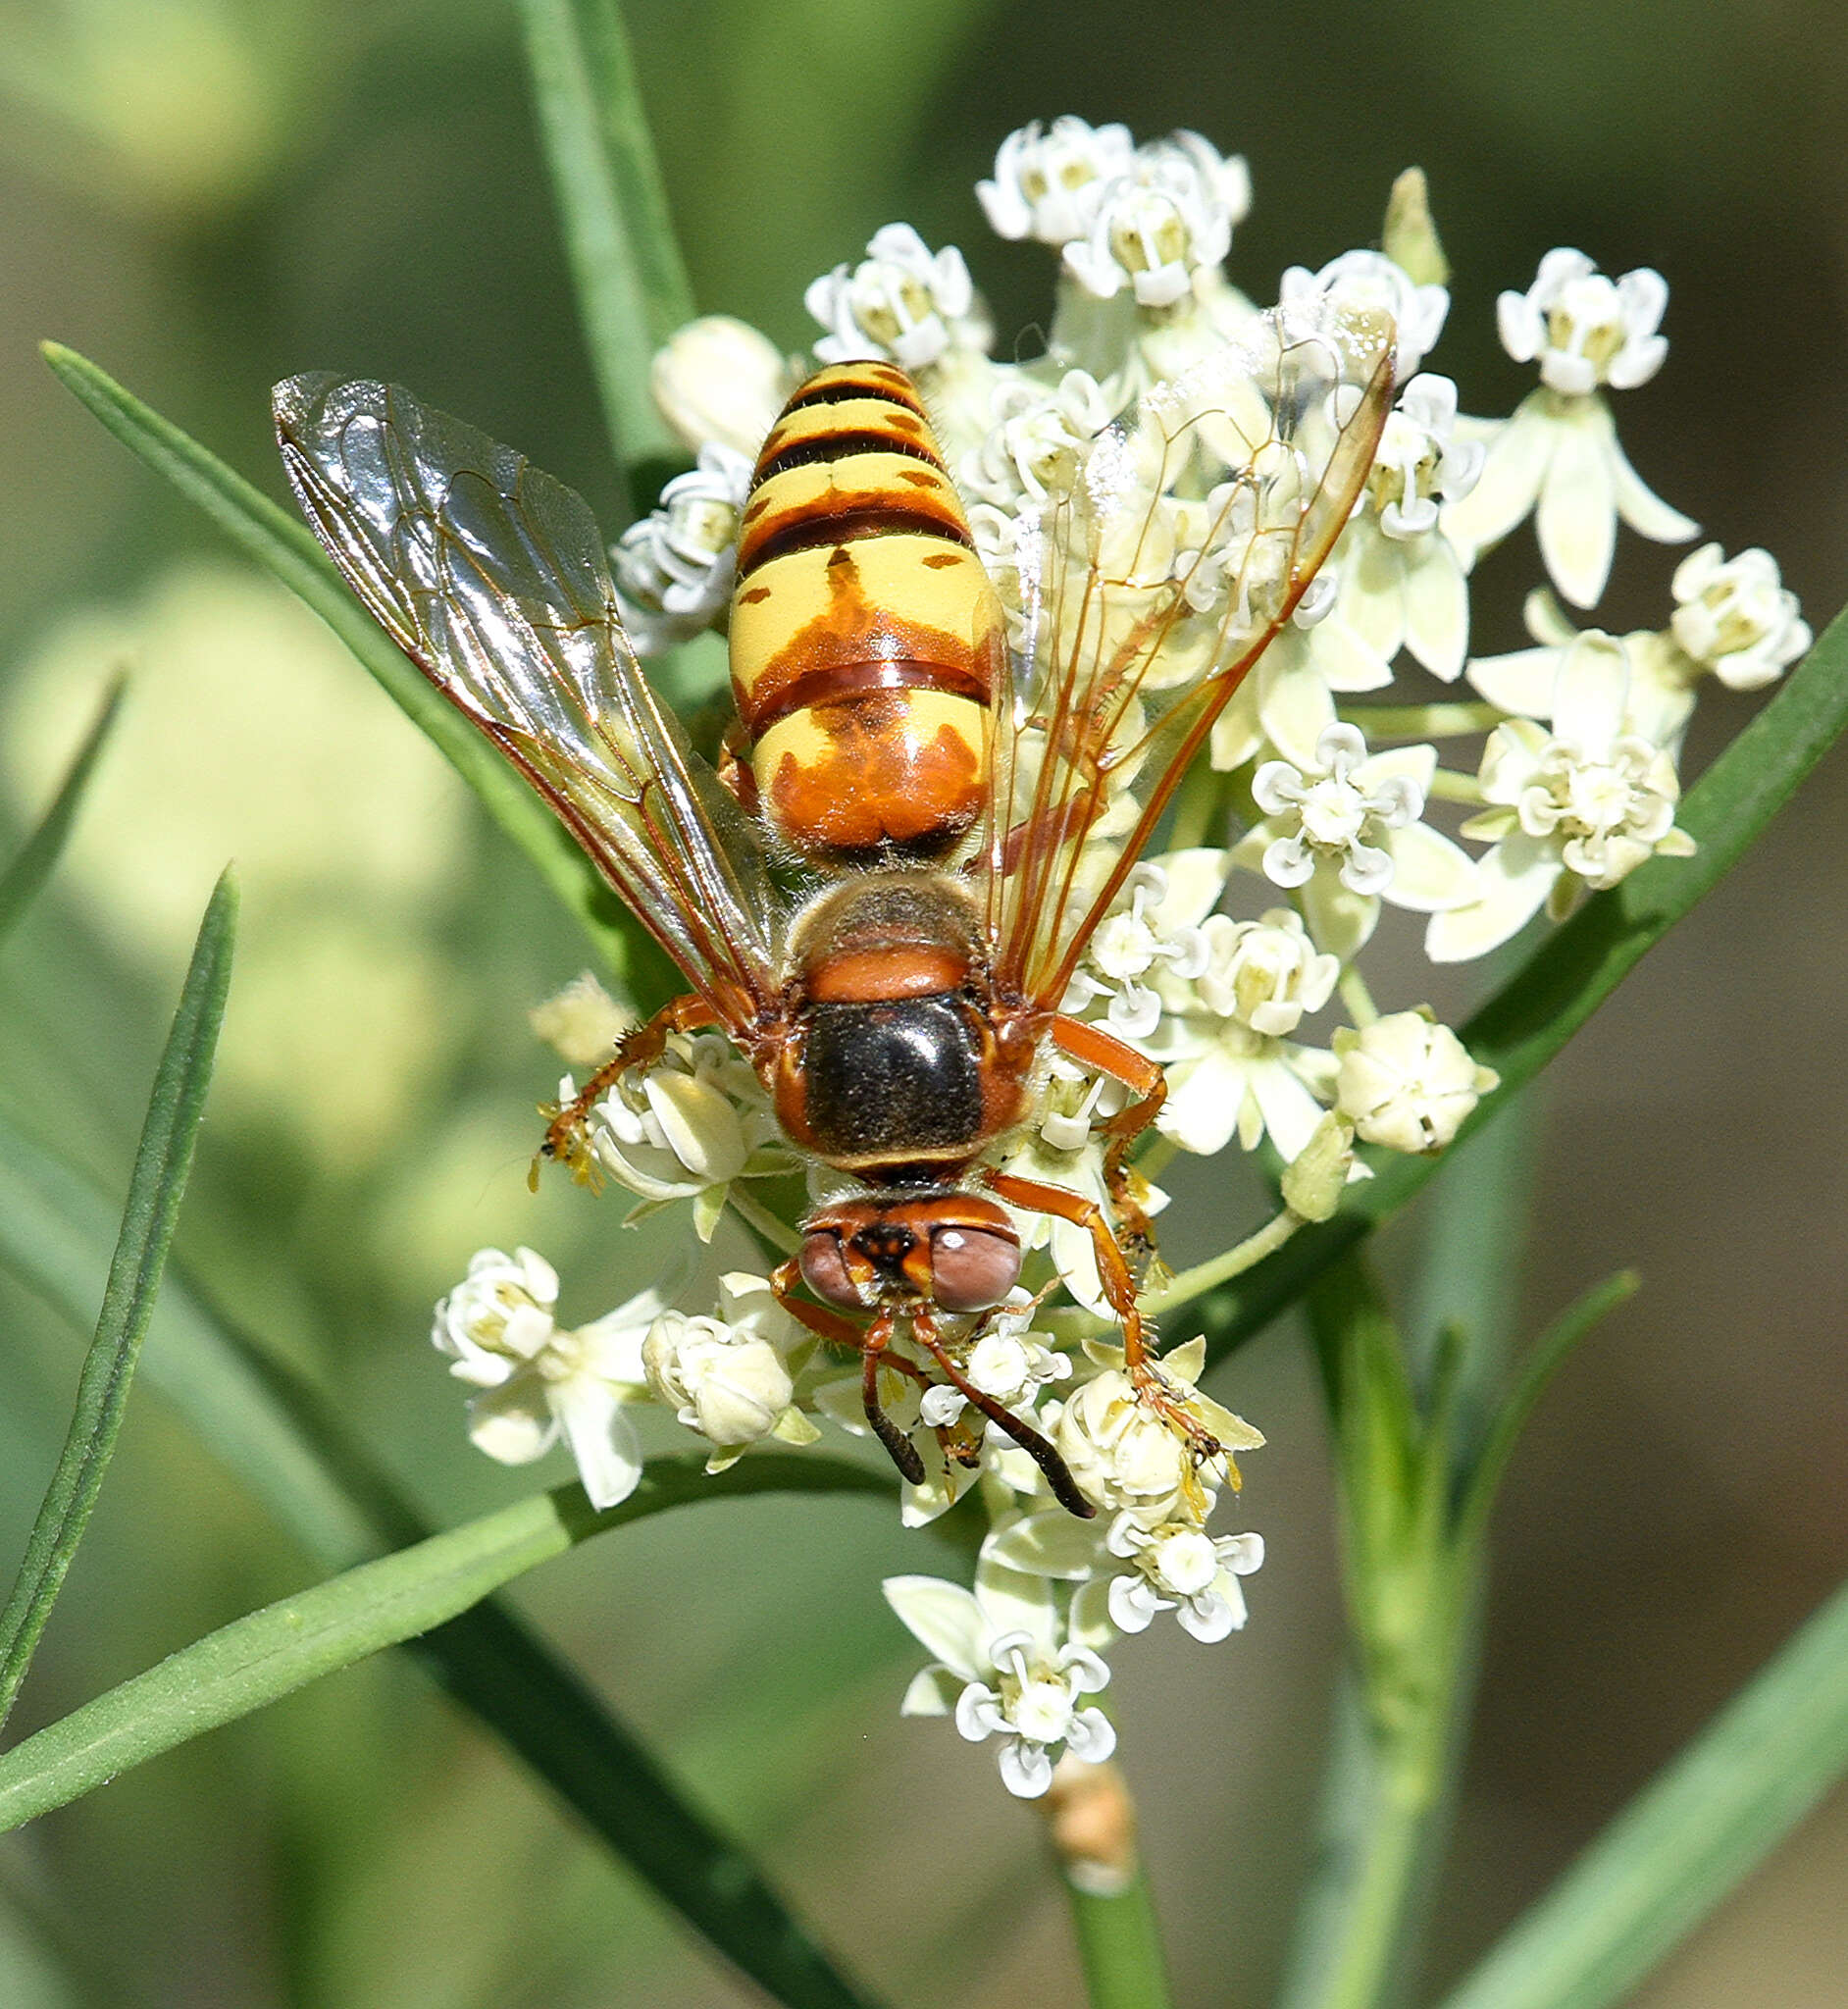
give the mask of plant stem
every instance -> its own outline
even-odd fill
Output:
[[[1126,1888],[1107,1895],[1083,1890],[1066,1876],[1063,1880],[1069,1897],[1080,1961],[1091,2009],[1170,2009],[1171,2002],[1153,1901],[1145,1873],[1138,1867]]]
[[[1286,1206],[1265,1225],[1228,1251],[1178,1273],[1164,1289],[1147,1296],[1145,1310],[1156,1315],[1189,1302],[1250,1268],[1284,1244],[1305,1224],[1305,1218]]]
[[[1491,730],[1509,715],[1499,707],[1485,702],[1453,701],[1418,705],[1389,706],[1357,705],[1341,707],[1340,718],[1360,728],[1370,742],[1385,740],[1412,740],[1469,736]]]
[[[1038,1803],[1071,1907],[1075,1937],[1091,2009],[1169,2009],[1170,1999],[1156,1919],[1147,1877],[1138,1856],[1136,1809],[1122,1771],[1113,1762],[1087,1763],[1068,1756],[1057,1767],[1050,1792]]]

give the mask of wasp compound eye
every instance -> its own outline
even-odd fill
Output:
[[[977,1313],[1002,1304],[1018,1279],[1022,1261],[1017,1243],[1003,1234],[991,1230],[950,1226],[937,1229],[932,1237],[932,1284],[934,1300],[943,1311],[954,1314]]]
[[[803,1244],[799,1260],[800,1271],[809,1288],[824,1302],[849,1310],[863,1310],[865,1302],[848,1272],[839,1235],[831,1231],[810,1233]]]

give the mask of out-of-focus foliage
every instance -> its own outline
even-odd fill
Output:
[[[80,347],[278,495],[267,386],[311,366],[394,378],[520,446],[620,519],[507,7],[345,0],[6,0],[0,39],[0,855],[10,854],[120,667],[136,682],[61,876],[0,954],[0,1101],[120,1188],[190,929],[227,855],[246,888],[238,974],[180,1248],[240,1321],[314,1371],[438,1522],[507,1498],[505,1476],[475,1456],[426,1332],[430,1303],[481,1243],[532,1241],[611,1305],[651,1274],[660,1245],[613,1232],[615,1207],[523,1181],[550,1070],[524,1012],[584,965],[583,942],[432,752],[309,616],[224,549],[50,382],[32,347],[44,335]],[[967,250],[1006,340],[1045,290],[1035,251],[989,240],[970,190],[1010,127],[1060,111],[1201,130],[1251,157],[1258,197],[1230,271],[1261,297],[1282,264],[1368,240],[1393,174],[1422,164],[1457,276],[1443,367],[1511,402],[1526,382],[1495,347],[1492,299],[1556,242],[1669,277],[1670,365],[1624,412],[1636,464],[1729,547],[1762,541],[1819,615],[1843,598],[1848,386],[1839,371],[1848,62],[1821,5],[1366,9],[1004,7],[953,0],[897,10],[638,0],[629,18],[698,299],[803,344],[802,286],[898,216]],[[1518,1466],[1504,1520],[1479,1735],[1436,1962],[1455,1974],[1840,1574],[1848,1433],[1835,1322],[1781,1279],[1840,1267],[1843,1215],[1823,1143],[1848,1121],[1833,1000],[1845,982],[1839,761],[1720,901],[1648,964],[1560,1076],[1569,1153],[1548,1166],[1532,1291],[1541,1307],[1634,1260],[1646,1293],[1568,1373]],[[0,1848],[0,2001],[587,2005],[742,2000],[408,1667],[381,1660],[164,1760]],[[895,1718],[903,1640],[876,1596],[878,1574],[918,1566],[896,1527],[823,1501],[757,1506],[749,1556],[727,1551],[722,1504],[614,1535],[522,1587],[531,1608],[897,1999],[1067,2001],[1070,1958],[1022,1816],[989,1790],[983,1761]],[[1335,1623],[1317,1426],[1298,1357],[1271,1343],[1242,1355],[1240,1403],[1265,1417],[1263,1619],[1225,1660],[1142,1647],[1130,1726],[1182,1999],[1218,1999],[1228,1932],[1260,1999],[1299,1875]],[[14,1725],[24,1731],[312,1572],[157,1402],[141,1399]],[[1838,1801],[1642,1997],[1655,2008],[1829,2002],[1841,1969],[1848,1813]],[[82,1339],[0,1276],[0,1550],[18,1553],[62,1436]],[[1660,622],[1662,554],[1626,550],[1602,615],[1616,629]],[[1488,561],[1476,605],[1512,647],[1523,563]],[[1213,1717],[1212,1764],[1171,1732]]]

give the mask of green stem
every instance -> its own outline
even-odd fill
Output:
[[[1353,1024],[1358,1028],[1363,1028],[1376,1022],[1380,1015],[1364,978],[1358,967],[1351,966],[1342,972],[1338,986],[1339,994]]]
[[[1449,737],[1463,737],[1490,731],[1510,715],[1500,708],[1487,702],[1455,701],[1396,706],[1368,705],[1341,706],[1340,718],[1359,727],[1370,743],[1385,740],[1411,741]]]
[[[1304,1217],[1286,1206],[1265,1225],[1227,1252],[1178,1273],[1164,1289],[1149,1295],[1144,1301],[1144,1309],[1156,1315],[1190,1302],[1246,1271],[1283,1245],[1306,1224]]]
[[[1070,1903],[1079,1957],[1091,2009],[1170,2009],[1171,2001],[1155,1910],[1145,1871],[1138,1867],[1126,1888],[1106,1895],[1082,1889],[1067,1877],[1063,1879]]]

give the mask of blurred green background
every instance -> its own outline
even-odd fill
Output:
[[[400,379],[581,487],[614,528],[616,502],[506,0],[4,0],[0,55],[0,845],[35,812],[112,671],[134,670],[129,707],[56,890],[0,959],[0,1105],[120,1187],[192,928],[224,858],[239,860],[247,903],[218,1083],[180,1237],[180,1259],[240,1320],[318,1374],[426,1510],[444,1521],[529,1488],[466,1446],[459,1396],[426,1342],[429,1307],[480,1244],[531,1241],[559,1262],[574,1317],[635,1289],[655,1250],[616,1231],[620,1202],[523,1182],[548,1065],[523,1012],[585,964],[584,946],[432,751],[327,635],[110,440],[39,366],[38,337],[78,347],[280,496],[266,411],[271,381],[314,366]],[[988,241],[971,189],[1011,126],[1070,109],[1149,135],[1184,124],[1250,157],[1258,198],[1229,265],[1250,293],[1374,235],[1391,176],[1421,163],[1457,271],[1451,326],[1436,356],[1474,412],[1506,412],[1529,381],[1494,344],[1493,300],[1559,242],[1669,277],[1668,370],[1618,404],[1624,439],[1644,478],[1727,545],[1768,544],[1820,627],[1848,588],[1848,374],[1843,369],[1848,43],[1822,0],[1288,8],[632,0],[637,54],[699,300],[803,344],[802,285],[897,217],[967,249],[1007,341],[1048,313],[1045,254]],[[1520,1330],[1620,1262],[1640,1263],[1646,1291],[1573,1365],[1533,1427],[1501,1518],[1476,1740],[1436,1923],[1432,1978],[1459,1974],[1848,1567],[1848,1375],[1843,1374],[1845,766],[1835,759],[1730,882],[1650,959],[1554,1071]],[[163,1760],[0,1845],[0,2003],[545,2008],[750,2000],[403,1661],[373,1664]],[[603,1539],[520,1585],[518,1597],[897,2004],[1060,2005],[1077,1989],[1062,1905],[988,1754],[896,1713],[914,1653],[878,1597],[879,1575],[941,1561],[860,1503],[718,1505]],[[1222,1372],[1216,1390],[1268,1430],[1244,1504],[1271,1546],[1247,1635],[1208,1652],[1167,1627],[1118,1651],[1115,1697],[1183,2002],[1263,2002],[1300,1880],[1339,1629],[1320,1422],[1295,1335],[1274,1331]],[[146,1385],[15,1725],[22,1732],[313,1572]],[[1848,1796],[1838,1793],[1636,1998],[1653,2009],[1839,2005],[1848,1969]],[[81,1337],[0,1276],[0,1556],[18,1553],[64,1428]],[[1524,532],[1481,573],[1477,647],[1511,647],[1536,561]],[[1616,629],[1661,622],[1671,557],[1626,541],[1603,618]],[[1184,1259],[1249,1224],[1215,1169],[1176,1209]],[[1696,720],[1695,768],[1747,712],[1720,693]],[[1430,988],[1409,954],[1374,989],[1399,1004]]]

